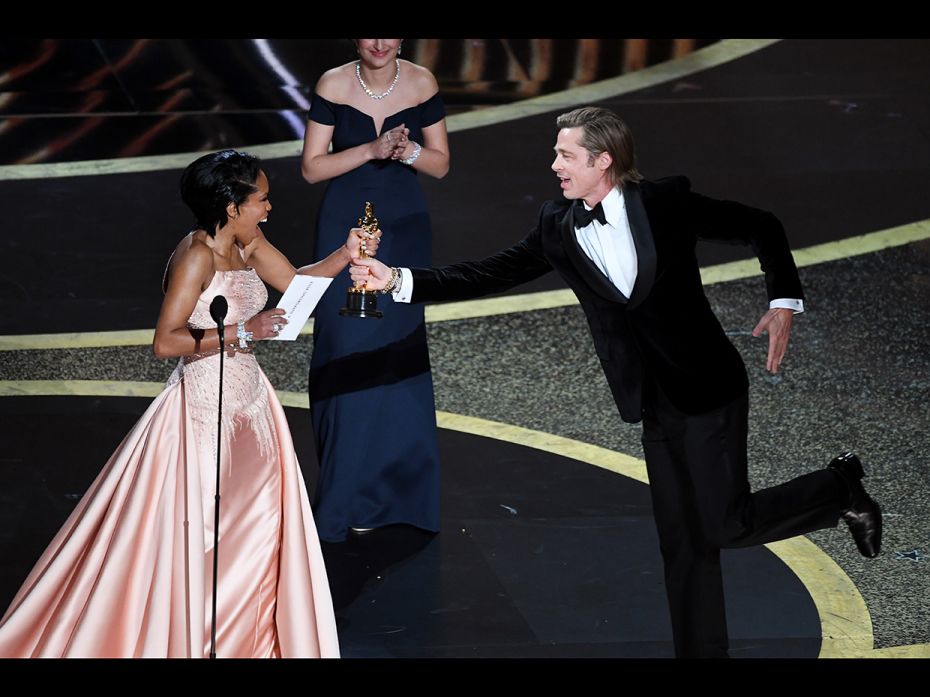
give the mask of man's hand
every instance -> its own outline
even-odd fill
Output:
[[[769,347],[766,368],[771,373],[777,373],[788,347],[794,312],[792,309],[778,308],[767,310],[751,334],[755,337],[759,337],[763,332],[767,332],[769,336]]]
[[[350,269],[350,274],[353,281],[357,287],[367,285],[368,290],[380,290],[384,288],[390,280],[392,275],[391,269],[375,259],[355,258]]]

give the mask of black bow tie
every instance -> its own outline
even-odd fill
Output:
[[[606,224],[606,218],[600,201],[591,211],[586,209],[581,199],[577,199],[574,208],[574,227],[580,229],[585,227],[592,223],[595,218],[602,224]]]

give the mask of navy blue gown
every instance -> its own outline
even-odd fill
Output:
[[[433,390],[422,305],[395,304],[389,295],[378,295],[378,309],[384,313],[382,320],[339,316],[351,281],[347,270],[336,277],[315,311],[314,342],[309,381],[311,416],[321,469],[314,515],[320,539],[332,542],[344,541],[349,527],[372,528],[403,522],[435,533],[439,528],[440,474]],[[377,257],[394,266],[429,266],[431,262],[431,226],[426,204],[415,169],[394,160],[374,160],[329,181],[318,215],[314,258],[321,258],[343,243],[347,233],[364,214],[365,201],[370,201],[383,233]],[[378,137],[372,117],[348,105],[334,103],[314,94],[308,119],[335,127],[332,139],[334,153],[371,141]],[[386,117],[381,132],[403,123],[409,130],[409,139],[422,143],[422,129],[444,118],[444,107],[438,93],[425,102]]]

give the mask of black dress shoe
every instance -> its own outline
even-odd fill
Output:
[[[829,464],[829,468],[836,472],[846,484],[850,493],[848,506],[841,515],[848,525],[858,549],[863,556],[873,558],[878,555],[881,546],[882,528],[882,514],[879,506],[866,492],[861,482],[864,474],[860,459],[854,454],[850,452],[837,457]]]

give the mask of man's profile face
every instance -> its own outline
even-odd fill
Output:
[[[602,199],[612,187],[607,175],[609,164],[609,159],[605,166],[603,160],[604,155],[594,158],[580,143],[583,127],[562,128],[558,134],[555,148],[556,156],[551,167],[560,179],[560,186],[566,199],[584,199],[591,205]]]

